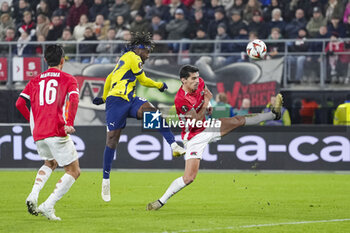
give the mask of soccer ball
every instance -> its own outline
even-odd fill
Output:
[[[248,43],[247,48],[246,46],[246,51],[248,56],[253,59],[264,59],[266,55],[267,51],[267,49],[266,44],[262,41],[257,39]]]

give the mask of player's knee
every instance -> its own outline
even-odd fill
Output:
[[[54,170],[57,168],[58,164],[56,160],[52,160],[50,161],[46,161],[45,164],[47,166],[53,171]]]
[[[196,175],[190,175],[186,176],[183,176],[184,183],[187,185],[191,184],[195,179],[196,177]]]
[[[244,116],[236,116],[231,118],[232,122],[232,124],[239,126],[243,126],[245,124],[245,120]]]
[[[74,178],[77,179],[78,179],[78,178],[80,175],[80,167],[77,167],[74,172],[75,174]]]

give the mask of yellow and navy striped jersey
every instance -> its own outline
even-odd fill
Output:
[[[115,96],[120,97],[130,102],[136,95],[135,90],[137,79],[141,85],[148,87],[154,87],[159,89],[163,87],[163,82],[156,82],[146,76],[143,70],[143,64],[141,58],[132,51],[129,51],[123,55],[119,60],[113,71],[109,74],[105,82],[103,95],[103,99],[105,102],[108,96]]]

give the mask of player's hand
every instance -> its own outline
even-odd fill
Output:
[[[65,125],[64,128],[64,129],[66,133],[67,134],[71,134],[75,132],[75,130],[73,126],[69,126]]]
[[[104,102],[102,98],[98,97],[97,97],[93,99],[93,104],[98,105],[104,104]]]
[[[204,99],[209,102],[213,95],[212,94],[209,89],[205,89],[204,92]]]
[[[208,107],[207,110],[207,115],[211,116],[213,111],[213,107]]]
[[[165,82],[163,82],[163,86],[159,89],[160,92],[164,92],[167,88],[168,90],[168,87]]]

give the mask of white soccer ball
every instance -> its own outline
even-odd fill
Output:
[[[264,59],[266,55],[267,51],[267,49],[266,44],[262,41],[257,39],[248,43],[246,50],[247,54],[250,58],[258,60],[259,59]]]

